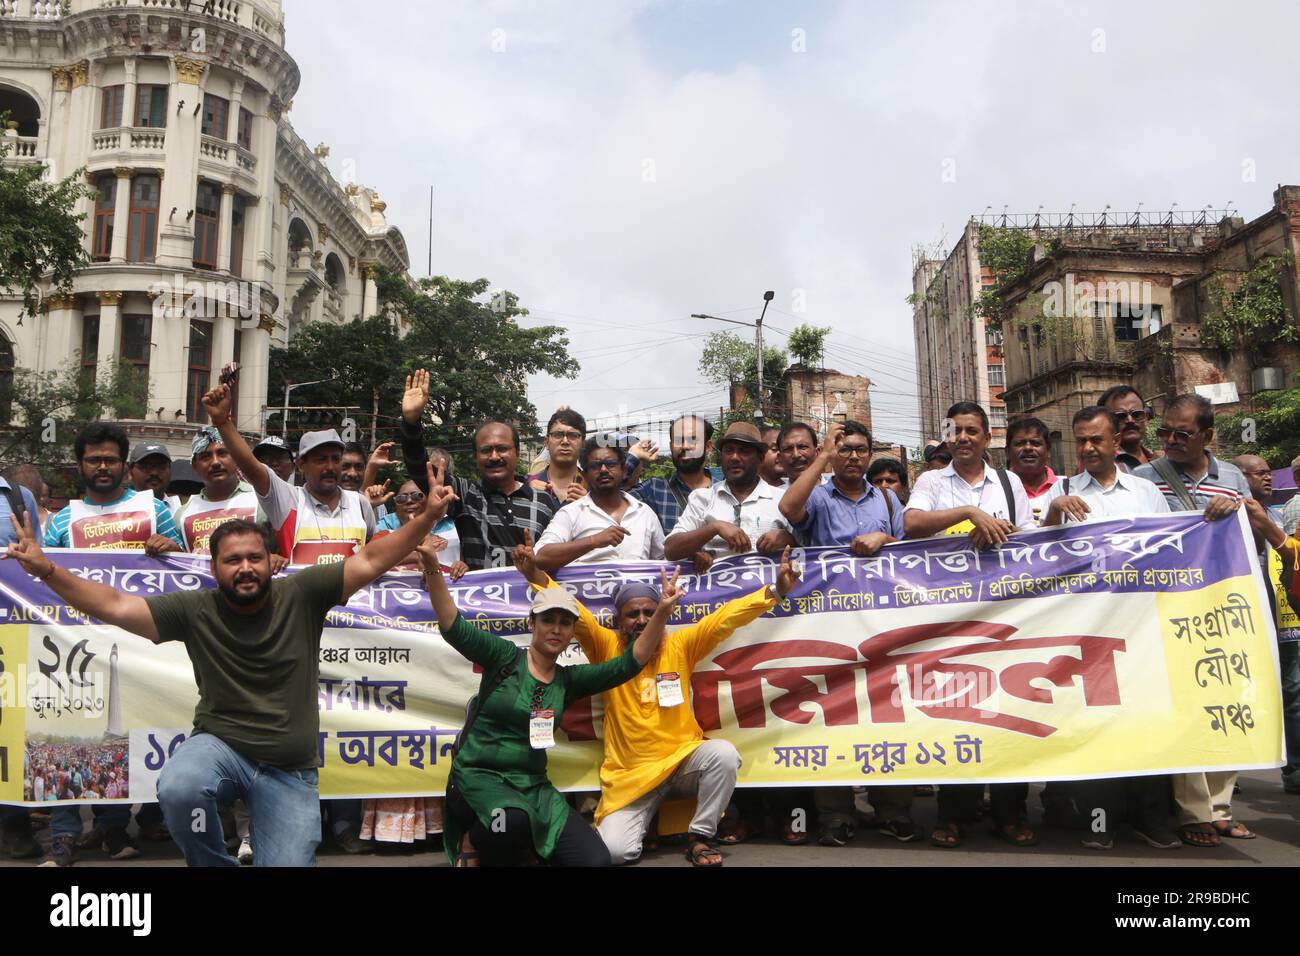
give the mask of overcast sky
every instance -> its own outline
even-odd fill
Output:
[[[831,327],[826,365],[871,378],[877,437],[918,444],[910,294],[911,249],[918,243],[951,247],[969,216],[985,211],[1086,211],[1235,206],[1249,220],[1269,208],[1276,183],[1300,181],[1300,127],[1294,121],[1296,8],[1290,3],[803,2],[631,0],[476,2],[286,0],[287,45],[304,76],[289,119],[307,143],[327,142],[336,174],[377,188],[407,240],[416,276],[426,273],[429,186],[434,186],[433,271],[513,289],[536,322],[564,325],[583,370],[575,381],[535,379],[529,393],[543,419],[565,402],[594,419],[627,410],[630,423],[719,408],[726,393],[703,383],[696,369],[703,335],[730,327],[688,318],[704,312],[753,321],[769,288],[777,294],[765,320],[771,345],[802,321]]]

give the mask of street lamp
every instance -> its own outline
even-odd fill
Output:
[[[327,379],[315,381],[292,384],[286,384],[284,390],[284,403],[282,415],[282,436],[287,443],[287,424],[290,392],[294,389],[311,385],[327,383],[336,380],[338,376],[337,370],[331,369],[331,376]]]
[[[768,305],[774,298],[774,291],[765,291],[763,296],[764,305],[758,321],[754,323],[699,313],[691,314],[692,318],[712,320],[745,326],[756,329],[757,374],[758,392],[756,399],[755,418],[761,422],[763,418],[764,383],[764,365],[762,324]]]

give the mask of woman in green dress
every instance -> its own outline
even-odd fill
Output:
[[[576,600],[562,588],[540,590],[530,608],[532,640],[526,650],[503,638],[485,633],[464,620],[452,599],[435,554],[427,544],[418,548],[432,604],[443,636],[454,649],[483,669],[477,712],[455,755],[448,783],[444,844],[454,865],[509,865],[523,863],[532,852],[540,860],[559,866],[610,866],[609,854],[599,834],[571,809],[548,779],[546,750],[555,745],[554,731],[567,707],[576,700],[603,692],[635,677],[658,650],[668,618],[681,595],[675,572],[670,582],[665,571],[660,603],[649,623],[623,655],[597,665],[560,666],[556,659],[570,645],[579,611]]]

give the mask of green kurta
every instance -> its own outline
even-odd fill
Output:
[[[448,784],[454,782],[483,826],[490,829],[494,809],[518,808],[530,818],[535,851],[540,859],[549,859],[571,810],[547,777],[547,752],[530,747],[528,725],[535,694],[541,686],[541,709],[552,709],[557,729],[565,708],[573,701],[604,692],[636,676],[641,671],[629,645],[624,654],[600,664],[557,667],[556,680],[543,685],[532,676],[524,660],[485,700],[480,697],[482,707],[454,762]],[[459,616],[443,637],[461,654],[484,669],[479,695],[497,672],[520,653],[515,643],[479,630]],[[449,812],[444,821],[444,846],[453,863],[464,833]]]

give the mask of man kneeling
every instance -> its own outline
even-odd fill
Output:
[[[680,628],[664,637],[659,653],[647,662],[640,675],[604,693],[604,758],[601,768],[601,798],[594,817],[615,865],[638,860],[649,825],[664,800],[694,796],[697,806],[689,827],[686,857],[695,866],[721,866],[723,857],[710,843],[733,792],[741,760],[736,748],[726,740],[706,740],[694,716],[690,696],[690,678],[696,664],[732,633],[772,609],[793,588],[801,573],[792,566],[786,547],[774,585],[726,603],[696,624]],[[659,590],[647,583],[629,582],[614,594],[617,632],[603,627],[582,603],[574,635],[591,663],[598,663],[617,657],[646,627],[660,602]],[[538,587],[560,587],[537,568],[530,545],[517,547],[514,564],[528,581]]]

